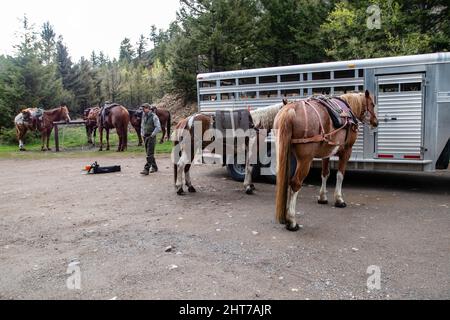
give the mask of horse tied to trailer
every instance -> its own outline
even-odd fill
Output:
[[[334,98],[327,101],[315,98],[288,103],[276,116],[274,127],[276,134],[277,162],[276,209],[276,217],[279,222],[285,224],[288,230],[296,232],[299,228],[295,218],[297,197],[303,182],[309,172],[314,158],[322,159],[322,183],[318,203],[323,204],[328,203],[326,192],[326,185],[329,174],[329,159],[336,154],[339,158],[339,166],[335,194],[335,206],[341,208],[346,207],[342,192],[342,187],[346,166],[352,152],[352,148],[358,136],[358,124],[354,120],[354,115],[360,122],[369,122],[372,127],[378,127],[378,121],[374,111],[375,107],[373,98],[368,91],[364,93],[353,93],[341,95],[338,99]],[[326,103],[334,104],[342,110],[349,108],[348,112],[342,113],[343,123],[335,125],[329,112],[333,107],[327,108]],[[290,178],[290,157],[291,153],[295,155],[296,161],[296,168],[294,176]]]

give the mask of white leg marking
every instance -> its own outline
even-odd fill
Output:
[[[342,172],[338,171],[337,175],[337,179],[335,193],[335,201],[339,203],[344,203],[344,200],[342,194],[342,185],[344,178],[344,174],[343,176]]]
[[[21,150],[24,146],[24,144],[22,140],[19,140],[19,147]]]
[[[320,191],[319,197],[319,201],[324,201],[322,202],[328,201],[327,194],[327,181],[329,177],[329,175],[325,177],[322,176],[322,185]]]
[[[182,151],[182,155],[179,160],[177,166],[177,180],[176,185],[177,189],[181,188],[183,185],[183,175],[185,166],[187,162],[187,156],[184,150]]]
[[[299,192],[294,192],[291,187],[289,189],[287,207],[287,222],[291,225],[289,226],[293,228],[297,225],[295,217],[296,213],[296,204]]]

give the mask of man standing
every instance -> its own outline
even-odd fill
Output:
[[[149,175],[149,173],[157,172],[158,169],[154,155],[155,151],[156,141],[156,135],[161,131],[161,127],[159,119],[155,113],[151,109],[151,105],[145,102],[142,106],[143,112],[141,123],[141,134],[144,139],[145,146],[147,158],[147,162],[141,174],[145,175]]]

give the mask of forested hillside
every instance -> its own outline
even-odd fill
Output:
[[[94,48],[78,61],[73,61],[62,35],[58,35],[50,21],[36,28],[25,16],[13,56],[0,56],[0,128],[11,127],[14,115],[22,108],[32,106],[50,108],[64,102],[68,104],[72,114],[80,114],[85,107],[102,103],[107,100],[118,102],[130,107],[135,107],[143,102],[157,102],[167,93],[181,94],[187,101],[196,99],[196,76],[198,72],[227,70],[297,64],[347,59],[365,58],[446,51],[450,50],[450,14],[448,1],[410,1],[376,0],[370,1],[278,0],[183,0],[176,19],[167,30],[159,30],[149,24],[149,30],[143,30],[139,42],[133,43],[126,37],[118,46],[119,57],[112,59]],[[373,4],[378,4],[381,9],[381,25],[377,28],[368,28],[367,21],[372,13],[366,9]]]

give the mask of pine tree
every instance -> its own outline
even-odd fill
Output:
[[[131,44],[131,42],[129,38],[125,38],[121,43],[120,46],[120,50],[119,61],[123,63],[123,62],[127,63],[131,63],[134,58],[135,54],[135,53]]]
[[[43,24],[42,29],[40,34],[41,38],[42,46],[42,61],[46,64],[48,65],[52,63],[54,59],[56,52],[56,44],[55,39],[56,35],[51,24],[48,21]]]

